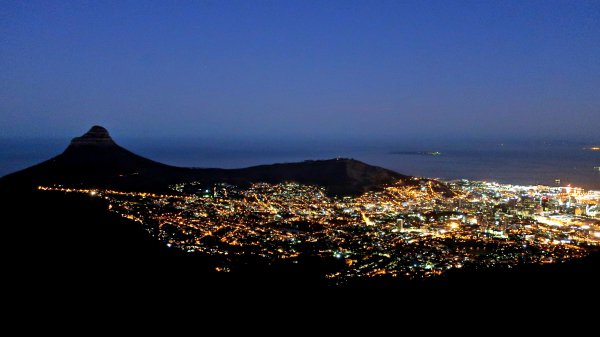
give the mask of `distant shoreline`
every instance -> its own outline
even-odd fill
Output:
[[[442,153],[437,151],[391,151],[393,152],[389,152],[389,154],[396,155],[413,155],[432,156],[438,156],[442,155]]]

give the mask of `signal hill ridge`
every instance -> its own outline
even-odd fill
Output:
[[[263,165],[239,169],[189,168],[171,166],[139,156],[118,145],[111,137],[108,131],[103,126],[93,126],[87,133],[74,139],[62,154],[29,168],[6,176],[0,179],[0,187],[34,188],[38,185],[59,184],[97,188],[112,188],[126,190],[161,192],[166,191],[171,184],[193,181],[209,184],[223,182],[239,185],[246,185],[253,182],[278,183],[288,181],[325,187],[328,193],[335,195],[356,195],[386,184],[395,183],[400,180],[408,184],[418,184],[417,180],[390,170],[366,164],[353,159],[341,158],[326,160],[308,160],[303,162]],[[443,186],[435,184],[437,189],[444,190]]]

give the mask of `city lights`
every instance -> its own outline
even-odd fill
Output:
[[[411,178],[418,184],[408,184],[404,181],[354,197],[330,197],[324,188],[290,182],[279,184],[256,183],[244,188],[220,182],[209,187],[197,182],[174,185],[172,194],[79,189],[60,187],[39,187],[40,190],[86,193],[106,198],[110,211],[142,224],[149,232],[169,246],[186,252],[204,254],[218,258],[222,264],[214,268],[218,271],[235,270],[235,257],[253,257],[270,263],[278,260],[296,264],[303,255],[340,261],[337,270],[323,276],[334,283],[342,283],[352,279],[386,276],[408,278],[420,278],[439,275],[452,268],[467,268],[510,267],[527,263],[555,263],[585,256],[589,250],[600,245],[600,191],[587,191],[574,187],[522,186],[465,180],[441,182],[445,189],[433,188],[433,181]]]

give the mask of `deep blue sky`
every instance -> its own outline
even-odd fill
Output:
[[[258,138],[303,139],[334,138],[374,139],[454,137],[505,137],[598,138],[600,127],[600,1],[237,1],[5,1],[0,2],[0,137],[68,137],[78,135],[94,124],[106,125],[115,135],[138,137],[147,136],[196,136],[220,138]]]

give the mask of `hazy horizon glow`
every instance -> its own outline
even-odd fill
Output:
[[[75,137],[96,123],[107,127],[119,143],[119,137],[196,137],[212,139],[372,139],[376,140],[452,138],[506,138],[598,139],[600,117],[600,2],[592,1],[238,1],[169,2],[163,1],[81,2],[59,1],[1,2],[0,11],[0,137]]]

